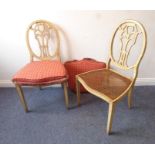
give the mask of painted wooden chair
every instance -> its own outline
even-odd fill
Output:
[[[138,69],[146,48],[146,33],[144,27],[139,22],[132,20],[127,20],[119,25],[112,37],[109,55],[109,59],[108,64],[106,69],[102,69],[88,72],[77,75],[76,78],[77,95],[78,105],[80,105],[80,84],[82,84],[86,90],[92,94],[102,99],[108,103],[109,105],[108,117],[107,124],[107,131],[108,135],[111,131],[112,127],[112,121],[115,107],[117,102],[121,99],[126,95],[128,95],[128,107],[131,108],[131,95],[138,73]],[[128,64],[129,58],[129,54],[132,59],[129,59],[133,61],[133,58],[138,55],[138,59],[137,56],[134,63],[129,65]],[[123,72],[127,72],[129,71],[133,71],[133,72],[132,76],[127,75]],[[118,46],[117,51],[114,50],[114,46],[116,50],[116,45]]]
[[[64,88],[66,106],[68,109],[68,97],[67,82],[68,76],[64,66],[61,62],[60,55],[60,41],[57,27],[53,24],[47,21],[43,20],[37,20],[30,24],[30,25],[27,30],[26,35],[26,40],[27,44],[30,54],[30,63],[23,67],[20,71],[16,73],[12,80],[14,83],[25,111],[27,113],[28,109],[25,98],[23,93],[22,86],[36,86],[41,88],[42,86],[46,86],[56,84],[61,84]]]

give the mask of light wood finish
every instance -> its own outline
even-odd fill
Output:
[[[115,109],[115,103],[109,103],[108,117],[107,126],[107,134],[110,134],[111,133],[112,125],[112,121]]]
[[[76,84],[77,96],[77,101],[79,107],[80,105],[80,82],[78,80],[78,76],[76,76]]]
[[[129,109],[131,106],[131,98],[132,90],[134,86],[138,73],[138,71],[139,65],[142,59],[146,49],[147,39],[145,30],[141,23],[138,22],[133,20],[127,20],[119,25],[112,37],[111,43],[110,47],[109,58],[106,69],[101,69],[93,71],[91,71],[77,75],[76,80],[77,80],[76,85],[77,83],[77,95],[78,105],[80,104],[79,95],[80,97],[79,87],[79,83],[82,84],[87,91],[109,103],[109,111],[107,125],[107,131],[108,135],[111,131],[112,125],[112,119],[114,111],[114,105],[126,95],[128,94],[128,103]],[[141,38],[142,36],[142,46],[139,57],[138,56],[137,60],[134,65],[130,66],[128,66],[128,60],[130,53],[133,49],[133,47],[136,43],[140,36]],[[113,48],[114,41],[118,33],[119,31],[120,46],[121,44],[119,57],[118,59],[114,59]],[[111,65],[113,65],[117,68],[124,71],[133,70],[133,76],[131,77],[126,76],[120,73],[112,68]]]
[[[58,29],[55,25],[48,21],[44,20],[36,20],[30,24],[26,32],[26,41],[27,45],[30,55],[30,62],[35,61],[35,59],[42,61],[47,60],[51,60],[51,61],[56,59],[61,61],[60,54],[60,41],[59,36]],[[14,82],[21,100],[21,102],[23,106],[25,111],[27,112],[28,110],[27,106],[22,89],[22,86],[25,84],[19,84],[15,82]],[[56,83],[54,81],[54,84],[60,84],[63,86],[64,86],[64,92],[66,104],[67,109],[69,106],[68,96],[67,81],[67,76],[66,78],[60,79],[60,83],[58,80]],[[38,44],[40,55],[36,55],[31,46],[30,32],[32,35],[33,33],[33,38],[36,42]],[[52,52],[50,48],[50,44],[55,40],[55,44],[53,46],[55,45],[55,51],[54,49],[52,56],[51,54]],[[43,90],[43,86],[48,86],[53,84],[49,84],[41,85],[39,84],[34,87],[39,87],[40,90]],[[31,86],[33,85],[28,85]],[[27,84],[26,86],[28,86]]]
[[[108,63],[109,65],[112,63],[116,66],[120,68],[121,69],[125,70],[134,69],[138,67],[141,60],[145,52],[146,46],[146,32],[142,24],[136,21],[132,20],[127,20],[119,25],[119,26],[115,31],[112,38],[111,42],[110,51],[110,57],[109,59],[110,63]],[[128,60],[129,54],[130,56],[131,51],[136,43],[138,39],[141,35],[143,38],[143,42],[139,57],[138,58],[135,64],[131,66],[128,66],[127,62]],[[121,47],[120,51],[119,58],[118,60],[115,59],[113,53],[113,49],[114,41],[118,32],[119,32],[120,36],[119,35],[120,39]]]
[[[24,108],[25,112],[28,112],[28,109],[26,101],[24,95],[23,91],[20,85],[16,84],[15,87],[16,85],[16,89],[20,98],[21,103]]]
[[[132,94],[133,88],[131,87],[128,93],[128,108],[131,109],[132,105],[132,101],[131,103],[132,98]]]
[[[63,84],[64,90],[64,94],[65,98],[66,108],[69,109],[69,104],[68,93],[68,89],[67,82],[64,82]]]
[[[34,59],[35,58],[41,60],[47,60],[56,59],[60,60],[60,41],[58,31],[56,26],[50,22],[45,20],[38,20],[33,22],[29,25],[29,26],[26,33],[26,41],[30,54],[30,61],[33,61]],[[33,34],[37,44],[38,44],[39,48],[39,51],[40,55],[38,56],[34,51],[31,45],[30,37],[30,33],[32,33]],[[54,51],[51,51],[50,47],[50,43],[54,41],[55,39],[54,45],[53,45],[55,49]],[[54,35],[55,33],[55,37]],[[54,54],[51,54],[52,53]]]

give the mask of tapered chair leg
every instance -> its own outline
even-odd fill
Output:
[[[76,87],[77,99],[78,106],[80,106],[80,83],[76,77]]]
[[[128,108],[131,109],[132,105],[131,98],[132,100],[132,93],[133,89],[132,86],[128,93]]]
[[[61,84],[61,87],[64,88],[64,86],[65,85]]]
[[[39,86],[39,89],[42,90],[43,90],[42,86]]]
[[[110,103],[109,106],[108,114],[107,127],[107,134],[110,134],[111,132],[112,126],[112,122],[115,108],[115,103]]]
[[[63,82],[64,92],[65,100],[67,110],[69,107],[69,102],[68,95],[68,91],[67,82],[65,82],[64,84]]]
[[[16,84],[15,87],[16,85],[16,89],[20,98],[21,103],[24,108],[25,112],[28,112],[28,109],[26,101],[24,95],[23,91],[20,85]]]

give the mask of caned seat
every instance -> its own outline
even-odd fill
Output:
[[[59,84],[63,85],[66,105],[67,109],[69,106],[68,95],[67,84],[68,76],[65,68],[62,62],[61,63],[60,52],[60,40],[57,26],[53,24],[50,22],[43,20],[38,20],[33,22],[32,22],[29,26],[26,32],[26,41],[27,45],[30,55],[30,63],[29,63],[23,67],[13,76],[12,80],[15,85],[20,98],[22,104],[24,108],[25,112],[28,112],[28,109],[26,101],[24,95],[23,91],[22,86],[37,86],[40,88],[46,85]]]
[[[138,75],[138,71],[140,63],[145,53],[147,40],[146,39],[146,32],[142,24],[136,21],[132,20],[127,20],[119,25],[114,32],[111,42],[109,53],[109,59],[107,64],[107,68],[105,69],[93,71],[77,75],[76,78],[77,97],[78,105],[80,105],[80,85],[81,85],[89,92],[98,97],[99,97],[105,101],[109,104],[108,116],[107,125],[107,133],[109,134],[111,133],[112,125],[112,121],[116,103],[126,95],[128,95],[128,107],[131,108],[131,96],[132,92],[136,79]],[[133,74],[134,75],[127,76],[124,72],[126,71],[128,75],[131,70]],[[130,63],[129,65],[129,61],[130,59]],[[133,61],[131,64],[131,60]]]
[[[132,81],[130,79],[120,75],[115,72],[111,70],[105,69],[99,69],[101,70],[97,70],[82,74],[79,75],[79,77],[81,81],[81,83],[91,91],[91,93],[96,94],[96,95],[100,94],[99,97],[105,96],[102,98],[106,100],[106,101],[110,101],[114,100],[122,94],[123,94],[126,89],[129,88],[130,85]]]

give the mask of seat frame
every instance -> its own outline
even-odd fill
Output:
[[[49,60],[51,60],[56,59],[61,61],[60,54],[60,40],[58,32],[58,28],[52,23],[48,21],[44,20],[36,20],[29,25],[26,32],[26,41],[27,45],[30,55],[30,62],[33,62],[35,58],[36,59],[40,61]],[[24,94],[22,87],[25,84],[21,84],[17,82],[14,82],[16,89],[20,98],[21,103],[24,108],[25,112],[29,112],[28,107],[25,99]],[[67,78],[63,78],[63,80],[60,79],[60,83],[58,80],[55,84],[61,84],[64,90],[65,102],[67,110],[69,108],[68,89],[68,81],[67,83],[68,78],[66,77]],[[34,34],[39,46],[40,52],[40,56],[36,55],[31,46],[30,42],[30,38],[29,34],[32,30]],[[50,35],[50,30],[54,32],[55,33],[56,41],[56,47],[53,55],[51,55],[51,54],[48,47],[49,40],[51,36]],[[42,89],[42,87],[47,86],[53,85],[53,82],[49,84],[42,84],[34,85],[32,86],[34,87],[39,87],[41,91]],[[41,30],[39,26],[42,26],[43,30]],[[29,85],[26,84],[26,86],[31,86],[33,85]]]
[[[87,91],[96,96],[102,99],[108,103],[109,105],[108,115],[107,126],[107,133],[109,134],[111,133],[112,125],[112,121],[115,109],[116,103],[121,100],[124,96],[128,95],[128,104],[129,110],[132,106],[131,99],[133,89],[138,75],[138,71],[140,63],[144,55],[146,48],[147,43],[147,39],[146,32],[143,26],[140,22],[133,20],[126,20],[125,22],[121,23],[115,31],[112,37],[109,54],[109,58],[107,67],[106,69],[116,73],[127,78],[131,80],[131,83],[125,91],[119,96],[115,99],[113,100],[111,99],[107,96],[100,92],[93,89],[88,86],[86,81],[85,81],[79,76],[86,74],[88,74],[95,71],[91,71],[77,75],[76,78],[77,99],[78,105],[78,106],[82,105],[80,103],[80,85],[82,85]],[[115,61],[113,54],[113,46],[115,37],[118,31],[118,30],[122,31],[120,38],[122,45],[123,47],[123,43],[122,39],[125,39],[122,37],[126,37],[126,39],[130,39],[128,34],[126,34],[125,35],[125,31],[128,33],[128,27],[133,27],[133,35],[135,40],[129,49],[128,51],[127,48],[123,51],[123,49],[121,49],[120,56],[117,62],[116,59]],[[138,35],[142,34],[143,35],[143,39],[142,48],[139,56],[136,62],[133,66],[128,66],[127,64],[127,60],[130,53],[131,49],[135,44],[137,40],[138,36]],[[131,70],[132,68],[133,72],[133,76],[134,77],[130,78],[121,74],[117,71],[111,68],[111,64],[112,64],[116,67],[124,71]],[[127,47],[129,42],[127,42],[125,47]],[[140,33],[137,28],[138,28],[142,31]]]

